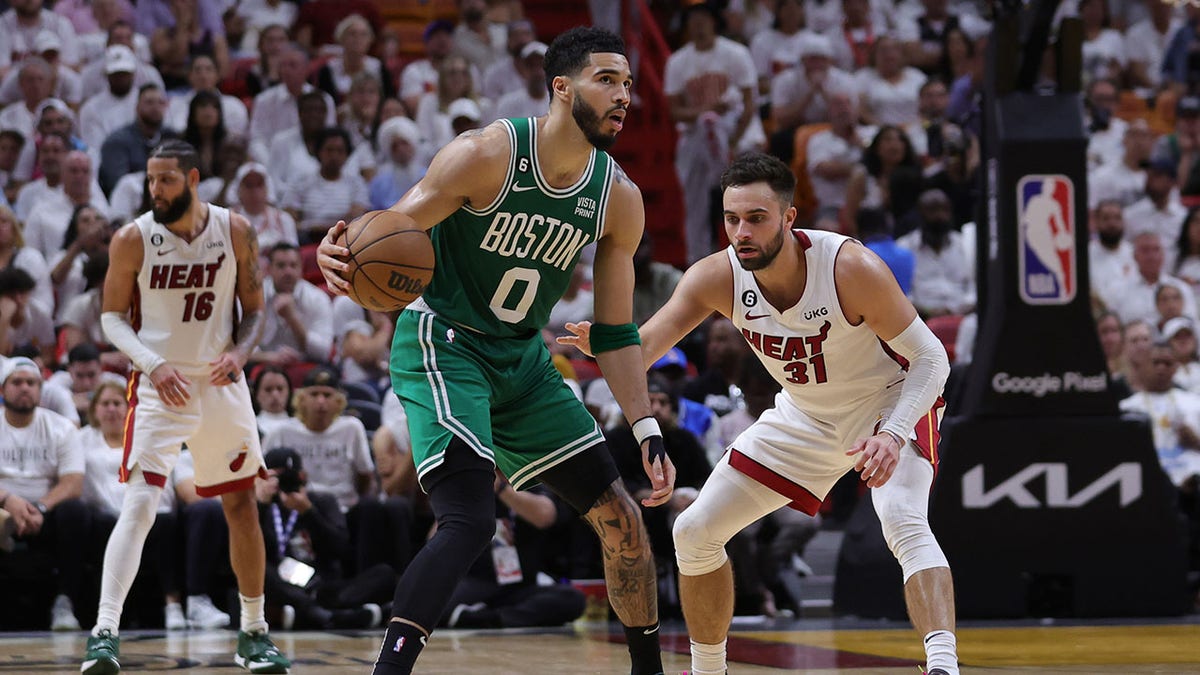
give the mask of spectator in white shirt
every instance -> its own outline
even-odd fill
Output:
[[[1179,289],[1183,299],[1183,315],[1195,320],[1197,316],[1195,297],[1187,283],[1166,273],[1162,240],[1154,230],[1142,229],[1132,235],[1133,255],[1137,269],[1134,277],[1127,282],[1116,296],[1112,307],[1126,324],[1138,320],[1145,320],[1156,326],[1158,319],[1158,311],[1155,300],[1159,286],[1167,284]]]
[[[291,403],[293,396],[291,382],[285,370],[277,365],[261,365],[254,378],[252,397],[260,434],[265,437],[275,431],[286,421],[291,419]]]
[[[349,221],[367,209],[368,197],[366,185],[359,174],[345,170],[349,151],[349,136],[342,128],[334,127],[319,131],[313,145],[320,166],[317,172],[304,175],[290,185],[284,199],[284,205],[297,221],[299,235],[303,242],[317,242],[323,237],[330,224],[342,220]]]
[[[0,269],[13,267],[25,270],[37,284],[31,296],[32,301],[38,303],[46,313],[52,313],[54,309],[54,296],[48,268],[44,256],[35,249],[25,245],[22,229],[15,213],[8,206],[0,206]]]
[[[1083,25],[1083,44],[1082,49],[1084,78],[1088,80],[1103,79],[1120,79],[1126,66],[1127,60],[1125,53],[1123,36],[1119,31],[1109,27],[1108,6],[1106,0],[1078,0],[1078,15]]]
[[[1146,228],[1152,230],[1160,236],[1164,249],[1168,249],[1168,268],[1173,264],[1174,246],[1186,215],[1186,209],[1180,201],[1178,191],[1175,187],[1176,177],[1176,165],[1168,161],[1154,158],[1146,167],[1145,196],[1125,209],[1124,216],[1125,222],[1141,231]]]
[[[57,304],[57,318],[61,319],[63,312],[75,298],[83,294],[90,286],[89,281],[84,272],[86,264],[93,258],[106,257],[113,230],[104,216],[93,206],[85,204],[76,208],[71,216],[62,241],[60,250],[48,258],[51,269],[50,276],[56,290]]]
[[[1088,250],[1091,286],[1092,292],[1108,307],[1112,307],[1121,291],[1136,273],[1132,244],[1124,239],[1125,225],[1121,203],[1112,199],[1107,199],[1099,202],[1092,212],[1092,226],[1096,236],[1090,241]]]
[[[834,93],[853,94],[857,100],[857,84],[853,76],[833,65],[833,50],[831,41],[824,35],[807,35],[801,40],[800,53],[800,67],[785,70],[773,79],[770,93],[771,115],[777,130],[783,132],[790,146],[791,134],[796,127],[804,124],[826,122],[830,120],[829,99]]]
[[[370,75],[378,81],[385,95],[390,96],[394,94],[394,89],[391,79],[391,74],[387,72],[381,61],[368,53],[375,36],[370,23],[359,14],[351,14],[340,21],[334,31],[334,36],[341,47],[341,53],[329,59],[318,72],[318,86],[334,98],[335,102],[340,103],[348,96],[353,80],[360,74]]]
[[[300,127],[300,119],[298,115],[299,96],[317,89],[306,80],[309,60],[307,54],[296,45],[288,45],[280,55],[278,66],[280,84],[272,86],[256,96],[253,101],[253,113],[250,123],[251,156],[257,161],[268,164],[269,151],[276,136]],[[321,91],[321,98],[326,104],[320,124],[317,128],[334,125],[336,121],[333,98]]]
[[[57,35],[63,46],[62,60],[66,65],[74,67],[79,65],[78,42],[75,31],[69,20],[43,7],[43,0],[24,0],[12,4],[12,8],[0,15],[0,76],[14,64],[36,52],[35,43],[37,36],[44,31],[49,31]]]
[[[1085,108],[1089,137],[1087,155],[1089,169],[1103,164],[1120,162],[1123,152],[1123,142],[1128,123],[1115,115],[1118,98],[1118,87],[1114,81],[1098,79],[1089,83],[1085,100]]]
[[[1200,359],[1195,326],[1188,318],[1180,316],[1170,320],[1165,323],[1162,330],[1163,339],[1169,343],[1178,363],[1178,369],[1173,380],[1175,385],[1194,394],[1200,393]]]
[[[13,206],[18,218],[23,221],[27,220],[35,204],[48,194],[62,192],[62,165],[66,155],[70,150],[70,141],[66,136],[56,133],[43,135],[36,149],[37,165],[42,171],[42,177],[24,184],[18,192],[17,198]]]
[[[56,33],[44,31],[37,36],[34,44],[35,50],[33,54],[39,56],[48,63],[53,73],[52,95],[69,103],[75,108],[82,102],[82,89],[79,75],[70,67],[61,62],[60,55],[63,45]],[[18,73],[11,70],[0,85],[0,105],[6,105],[15,102],[22,97],[18,81]]]
[[[97,56],[89,61],[80,74],[83,98],[85,101],[105,89],[108,83],[106,77],[108,64],[107,57],[107,48],[119,45],[129,49],[135,58],[133,89],[138,90],[145,84],[154,84],[162,89],[163,85],[161,74],[149,62],[149,52],[145,37],[134,33],[131,25],[123,20],[114,23],[108,34],[106,41],[99,44],[96,49]]]
[[[274,187],[265,167],[260,164],[251,162],[242,165],[238,170],[232,182],[234,187],[235,199],[232,208],[246,216],[257,234],[260,250],[266,252],[278,244],[285,243],[295,246],[299,245],[295,220],[288,212],[272,205],[276,198]],[[264,267],[266,261],[264,253]]]
[[[250,357],[251,362],[272,364],[286,367],[301,361],[324,362],[330,358],[332,347],[332,310],[330,296],[302,277],[302,261],[299,249],[289,244],[280,243],[268,253],[269,261],[267,275],[263,282],[266,317],[264,335],[258,347]]]
[[[0,271],[0,355],[12,355],[17,349],[34,350],[44,363],[53,363],[54,353],[56,347],[53,322],[49,313],[45,312],[38,303],[30,300],[36,283],[29,274],[20,268],[11,267]]]
[[[871,67],[861,69],[856,73],[857,89],[860,93],[861,116],[865,123],[879,125],[887,124],[901,126],[915,123],[919,118],[918,106],[919,92],[926,79],[924,73],[908,65],[900,41],[888,36],[880,36],[874,43],[871,53]]]
[[[834,61],[839,68],[851,72],[869,66],[871,46],[877,39],[888,32],[888,26],[885,20],[875,14],[872,9],[870,0],[841,0],[843,20],[839,25],[825,32],[833,43]]]
[[[124,44],[131,49],[140,62],[149,64],[151,57],[148,36],[135,32],[133,24],[135,16],[131,5],[127,13],[118,9],[118,4],[132,4],[125,0],[80,0],[91,5],[96,22],[96,28],[85,34],[79,34],[80,52],[80,63],[85,65],[83,73],[86,73],[86,65],[102,60],[105,49],[113,44]]]
[[[542,42],[534,41],[526,44],[520,55],[523,63],[524,77],[524,84],[517,89],[511,91],[501,96],[493,111],[493,119],[535,117],[547,114],[549,107],[549,93],[546,85],[544,67],[544,57],[548,47]]]
[[[105,77],[109,88],[90,97],[84,104],[80,112],[80,135],[93,154],[93,158],[98,162],[100,149],[105,139],[113,131],[134,121],[136,116],[137,94],[133,85],[138,63],[132,52],[125,45],[112,45],[105,53]]]
[[[52,95],[54,71],[45,60],[37,56],[30,56],[23,60],[18,69],[18,85],[21,92],[22,99],[3,108],[0,112],[0,128],[14,129],[21,133],[27,141],[24,152],[27,156],[34,153],[33,142],[37,119],[36,115],[39,105]],[[29,173],[17,175],[20,180],[29,180]]]
[[[382,210],[391,206],[425,175],[427,164],[418,156],[421,145],[420,133],[414,122],[403,116],[387,119],[379,128],[378,141],[381,153],[386,153],[386,158],[379,163],[378,170],[369,185],[369,201],[371,209]]]
[[[217,66],[212,57],[205,55],[197,55],[192,59],[187,80],[191,87],[186,93],[172,97],[165,121],[165,126],[180,131],[186,128],[191,101],[197,92],[207,91],[219,97],[225,128],[231,133],[242,135],[247,133],[249,125],[249,117],[245,104],[237,98],[223,94],[218,90],[219,78]]]
[[[1176,5],[1164,0],[1146,0],[1145,4],[1149,13],[1149,17],[1131,26],[1126,30],[1124,38],[1124,50],[1128,60],[1128,77],[1137,92],[1145,95],[1156,93],[1162,83],[1161,65],[1172,34],[1183,24],[1176,12]]]
[[[426,146],[423,150],[423,156],[431,157],[456,136],[448,112],[450,104],[459,99],[466,98],[479,102],[472,80],[469,63],[463,56],[451,55],[442,61],[439,71],[437,90],[422,97],[415,111],[414,117]]]
[[[788,69],[799,65],[802,42],[805,37],[813,34],[806,29],[804,0],[776,0],[773,25],[754,35],[749,45],[759,82],[758,93],[765,103],[769,98],[771,79]]]
[[[34,203],[25,226],[25,236],[26,244],[36,249],[49,261],[64,249],[64,235],[73,214],[77,208],[86,205],[93,207],[102,219],[107,219],[108,203],[103,193],[93,179],[92,160],[87,153],[75,150],[66,154],[62,163],[62,188],[48,193]]]
[[[506,94],[523,89],[527,72],[523,66],[525,47],[536,39],[532,23],[524,19],[509,22],[507,26],[507,50],[508,57],[497,61],[489,66],[484,72],[480,89],[482,95],[490,100],[497,101]]]
[[[457,0],[459,21],[454,30],[454,51],[467,59],[477,72],[482,72],[491,64],[505,57],[506,26],[492,21],[487,16],[487,0]]]
[[[1092,208],[1101,201],[1108,200],[1116,201],[1123,207],[1131,205],[1144,195],[1146,177],[1145,166],[1150,157],[1154,142],[1154,135],[1146,121],[1139,118],[1129,122],[1123,141],[1124,151],[1120,162],[1103,164],[1089,171],[1088,182],[1088,198]]]
[[[280,26],[286,31],[290,31],[296,20],[298,9],[295,3],[282,0],[245,0],[235,4],[234,11],[244,19],[246,30],[241,46],[242,51],[252,52],[257,49],[260,34],[272,26]]]
[[[952,228],[952,208],[948,196],[940,190],[929,190],[922,193],[918,201],[921,224],[920,228],[898,239],[897,243],[913,252],[915,257],[914,275],[911,296],[914,305],[923,318],[952,314],[964,314],[975,309],[976,294],[973,262],[967,254],[961,233]]]
[[[111,345],[102,330],[101,318],[104,278],[107,272],[109,260],[106,252],[98,252],[89,257],[81,268],[86,290],[63,304],[59,311],[60,343],[64,349],[70,350],[82,345],[90,345],[100,350],[100,361],[109,372],[126,373],[130,364],[128,356]]]
[[[755,115],[757,79],[750,52],[745,46],[718,35],[721,18],[716,8],[706,2],[685,7],[683,15],[689,42],[671,54],[667,61],[663,84],[669,103],[671,116],[680,131],[676,147],[675,167],[684,195],[685,225],[688,261],[698,260],[712,252],[714,223],[711,212],[711,194],[731,156],[739,147]]]
[[[1176,388],[1173,381],[1179,367],[1169,343],[1158,343],[1151,347],[1149,365],[1144,379],[1145,389],[1120,402],[1120,410],[1144,413],[1149,417],[1152,427],[1153,442],[1163,469],[1176,487],[1195,481],[1200,474],[1200,396]]]
[[[959,27],[959,15],[950,12],[948,0],[921,0],[920,5],[924,12],[909,20],[896,19],[896,35],[904,44],[908,60],[914,66],[931,76],[937,73],[941,65],[944,39],[948,32]]]
[[[83,489],[85,462],[77,441],[75,426],[59,415],[38,405],[43,384],[40,367],[29,358],[10,359],[4,366],[2,380],[3,414],[0,418],[0,443],[6,450],[0,458],[0,502],[16,523],[16,536],[35,549],[50,554],[58,570],[56,587],[59,594],[52,610],[52,628],[56,630],[79,630],[80,626],[73,612],[73,604],[82,601],[83,566],[78,543],[86,539],[88,516],[80,498]]]
[[[413,116],[422,98],[427,94],[436,93],[438,85],[438,74],[446,57],[452,53],[454,46],[453,32],[455,28],[451,22],[439,19],[432,22],[424,29],[423,36],[426,58],[416,60],[408,64],[401,73],[400,99]]]
[[[831,128],[813,134],[807,143],[806,158],[806,167],[818,206],[817,219],[818,227],[822,227],[822,221],[833,223],[831,227],[836,228],[840,211],[845,203],[847,187],[850,177],[859,164],[862,152],[862,143],[857,130],[857,98],[853,93],[835,90],[829,97]]]
[[[298,111],[299,125],[276,135],[271,144],[267,165],[271,176],[278,184],[285,194],[302,178],[319,170],[319,164],[315,158],[316,152],[315,142],[318,134],[327,127],[324,122],[328,115],[327,101],[328,95],[318,90],[313,90],[300,95],[295,102]]]

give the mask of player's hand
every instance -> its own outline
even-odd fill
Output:
[[[191,397],[189,389],[191,382],[170,365],[165,363],[155,368],[150,377],[152,383],[163,402],[172,407],[183,407]]]
[[[884,485],[890,478],[898,464],[900,447],[896,440],[891,434],[881,432],[868,438],[859,438],[846,454],[852,456],[858,454],[855,468],[869,487],[874,488]]]
[[[676,470],[665,450],[662,436],[648,436],[642,444],[643,467],[651,482],[651,491],[650,496],[641,500],[642,505],[648,507],[660,506],[670,500],[676,476]]]
[[[235,352],[224,352],[214,361],[210,362],[210,384],[217,386],[223,386],[236,382],[241,379],[244,362]]]
[[[590,357],[594,357],[590,345],[590,332],[591,322],[586,320],[578,323],[566,323],[565,328],[573,335],[556,337],[556,342],[560,344],[573,346],[586,355]]]
[[[348,270],[348,264],[344,261],[349,255],[349,249],[335,243],[348,227],[344,220],[339,220],[334,226],[329,229],[325,238],[323,238],[317,250],[317,262],[330,292],[336,295],[346,295],[350,289],[350,285],[341,275]]]

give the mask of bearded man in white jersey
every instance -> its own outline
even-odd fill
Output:
[[[725,641],[732,618],[734,581],[724,545],[738,531],[784,505],[813,515],[834,483],[850,469],[858,470],[870,488],[886,541],[903,568],[908,614],[924,640],[929,675],[958,675],[952,578],[947,562],[926,520],[929,492],[935,472],[942,388],[950,368],[942,345],[920,319],[884,262],[856,240],[828,232],[792,229],[797,210],[790,204],[795,179],[786,164],[766,155],[754,154],[738,158],[722,176],[724,224],[731,246],[697,262],[685,273],[669,302],[639,330],[647,368],[714,311],[730,318],[783,389],[772,408],[733,442],[692,504],[676,521],[673,530],[679,568],[681,604],[691,639],[692,674],[725,673]],[[558,339],[588,351],[590,326],[586,323],[566,325],[574,335]]]
[[[230,558],[238,583],[241,608],[235,663],[254,673],[287,673],[291,663],[271,643],[263,613],[265,550],[254,493],[255,479],[266,476],[250,394],[241,371],[263,332],[263,298],[256,233],[244,217],[197,199],[198,157],[193,146],[172,139],[152,150],[145,171],[154,208],[120,229],[112,239],[102,307],[102,325],[107,339],[131,359],[130,405],[120,477],[128,485],[121,512],[106,549],[97,621],[80,671],[86,675],[120,673],[118,627],[125,596],[136,575],[144,541],[154,520],[159,496],[185,442],[194,460],[196,493],[204,497],[219,496],[229,528]]]

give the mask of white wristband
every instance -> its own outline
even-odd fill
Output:
[[[632,431],[639,446],[649,437],[653,436],[662,437],[662,433],[659,425],[656,419],[652,416],[646,416],[635,421],[632,426]]]

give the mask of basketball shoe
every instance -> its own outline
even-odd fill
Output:
[[[96,636],[87,639],[85,656],[81,668],[82,675],[115,675],[120,673],[119,656],[119,638],[107,630],[103,630]]]
[[[239,631],[237,649],[235,655],[235,663],[251,673],[288,674],[291,663],[277,648],[264,631],[255,631],[251,632]]]

